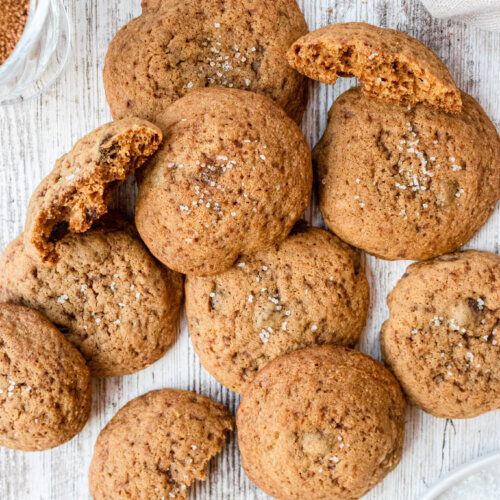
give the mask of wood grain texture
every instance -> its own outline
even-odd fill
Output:
[[[56,158],[68,150],[75,141],[89,131],[110,119],[102,83],[102,71],[107,45],[118,29],[140,12],[139,0],[65,0],[73,26],[73,52],[67,68],[56,84],[39,99],[0,109],[0,249],[4,248],[22,229],[29,197],[41,178],[50,171]],[[88,499],[87,473],[95,441],[100,430],[121,406],[134,397],[155,388],[170,387],[196,390],[225,404],[235,412],[240,398],[222,387],[202,368],[190,343],[184,318],[177,343],[160,361],[144,371],[126,377],[94,381],[94,401],[91,419],[81,434],[70,442],[54,450],[41,453],[24,453],[0,449],[0,500],[43,499]],[[459,86],[477,99],[498,127],[500,123],[500,105],[498,81],[500,73],[500,34],[489,33],[458,23],[433,20],[417,0],[299,0],[311,30],[333,22],[363,20],[377,25],[400,29],[418,38],[435,50],[448,65]],[[368,499],[412,500],[420,497],[427,488],[453,468],[474,458],[500,449],[500,412],[493,412],[468,421],[436,419],[412,407],[408,413],[407,435],[402,463],[384,482],[367,495]],[[235,437],[211,465],[208,481],[192,487],[191,499],[244,500],[268,498],[247,480],[241,468]],[[359,346],[360,350],[380,359],[378,336],[380,326],[387,316],[385,297],[407,266],[409,262],[386,262],[366,256],[364,261],[372,289],[370,319]],[[353,84],[353,80],[342,79],[334,86],[311,84],[311,97],[303,127],[311,147],[316,143],[325,128],[328,109],[335,98]],[[467,247],[500,252],[500,208]],[[115,204],[131,213],[136,189],[130,182],[120,190]],[[314,199],[305,216],[316,225],[323,225]]]

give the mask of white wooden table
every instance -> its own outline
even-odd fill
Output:
[[[77,139],[97,126],[110,120],[102,83],[102,71],[107,45],[119,28],[140,12],[139,0],[65,0],[73,26],[73,52],[67,68],[54,87],[37,100],[0,108],[0,250],[22,230],[29,196],[43,176],[50,171],[56,158],[68,150]],[[235,411],[239,403],[239,397],[222,387],[202,368],[190,343],[184,318],[181,333],[175,345],[159,362],[139,373],[120,378],[94,380],[94,400],[91,418],[82,433],[65,445],[47,452],[25,453],[0,449],[0,500],[48,499],[88,499],[87,472],[98,433],[119,408],[131,399],[152,389],[171,387],[195,390],[222,402]],[[417,0],[299,0],[311,30],[333,22],[363,20],[377,25],[400,29],[418,38],[435,50],[448,65],[459,86],[477,99],[498,127],[500,123],[500,35],[481,31],[458,23],[443,22],[432,19]],[[465,421],[437,419],[410,407],[407,418],[407,433],[403,458],[398,468],[380,485],[367,495],[368,499],[407,500],[419,499],[426,489],[453,468],[481,455],[500,450],[500,411],[492,412],[475,419]],[[236,439],[232,438],[222,453],[212,462],[207,482],[194,485],[189,496],[193,499],[265,499],[265,495],[247,480],[241,468]],[[380,327],[387,315],[385,300],[387,293],[403,273],[409,262],[386,262],[365,256],[365,264],[371,287],[370,318],[359,346],[360,350],[380,359],[378,336]],[[325,129],[327,110],[336,97],[355,82],[343,79],[333,87],[311,84],[312,93],[303,128],[312,147]],[[500,253],[500,207],[468,246]],[[129,182],[120,192],[116,204],[130,214],[133,209],[134,185]],[[306,217],[317,226],[323,222],[314,202]]]

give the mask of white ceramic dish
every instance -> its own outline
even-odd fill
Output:
[[[420,500],[437,500],[439,496],[446,492],[451,488],[464,480],[471,475],[492,466],[496,464],[500,467],[500,452],[498,452],[493,454],[481,457],[466,464],[454,470],[443,479],[433,486]]]

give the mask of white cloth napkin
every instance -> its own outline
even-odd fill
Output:
[[[500,0],[421,0],[432,16],[439,18],[448,18],[471,24],[483,29],[491,31],[500,31]]]

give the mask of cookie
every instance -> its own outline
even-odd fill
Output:
[[[76,143],[70,152],[58,159],[52,171],[39,185],[32,196],[30,201],[25,229],[26,246],[31,255],[53,265],[58,260],[57,243],[67,232],[82,232],[88,230],[93,222],[108,211],[107,205],[112,192],[115,188],[146,161],[158,148],[162,139],[162,131],[147,121],[137,118],[129,118],[106,124],[91,132]]]
[[[240,254],[258,251],[284,239],[309,203],[312,184],[312,169],[309,147],[298,126],[271,100],[265,96],[239,90],[210,88],[191,92],[173,104],[158,120],[165,132],[165,139],[161,148],[142,175],[136,207],[136,222],[139,233],[151,252],[168,267],[185,274],[212,275],[229,269]]]
[[[188,486],[196,480],[205,480],[209,460],[222,449],[226,436],[233,428],[233,416],[224,406],[202,395],[187,391],[170,389],[164,389],[150,392],[131,401],[118,412],[101,432],[96,443],[89,473],[90,492],[93,500],[106,500],[135,499],[139,500],[186,499]]]
[[[410,401],[417,406],[437,417],[448,418],[470,418],[492,410],[500,409],[500,382],[496,374],[500,365],[500,262],[500,256],[488,252],[470,251],[446,255],[430,261],[411,265],[388,296],[389,318],[383,325],[381,333],[381,343],[384,360],[399,380]]]
[[[291,43],[308,31],[305,20],[295,0],[278,0],[271,2],[260,0],[187,0],[180,2],[174,0],[142,1],[143,13],[118,32],[108,48],[104,70],[104,84],[110,109],[115,118],[136,115],[155,121],[158,113],[193,89],[213,86],[243,89],[263,94],[273,99],[296,121],[300,122],[307,100],[307,80],[287,64],[285,54]]]
[[[329,122],[323,137],[313,152],[318,180],[320,209],[329,228],[343,240],[383,259],[395,260],[399,259],[420,260],[431,258],[455,250],[470,240],[491,215],[500,196],[500,138],[494,126],[476,101],[462,92],[463,111],[453,115],[419,106],[412,108],[379,102],[367,97],[357,87],[341,95],[333,105],[329,113]]]
[[[311,498],[312,491],[315,499],[359,499],[395,468],[401,459],[405,422],[405,402],[399,385],[389,371],[370,357],[344,347],[317,346],[300,350],[275,359],[259,372],[244,394],[237,416],[238,441],[244,469],[249,478],[266,493],[281,500],[287,500]]]
[[[182,277],[161,266],[149,253],[128,221],[116,214],[108,214],[85,233],[68,235],[60,243],[58,249],[60,260],[53,266],[48,266],[31,257],[27,251],[21,235],[8,246],[0,260],[0,300],[24,305],[40,311],[50,319],[82,353],[87,361],[93,376],[116,376],[128,374],[143,369],[160,358],[175,339],[182,295]]]
[[[51,322],[39,313],[24,307],[4,303],[0,304],[0,446],[26,451],[37,451],[46,450],[60,445],[71,439],[82,430],[89,417],[91,406],[91,387],[89,371],[81,354],[64,337]]]
[[[287,58],[290,65],[304,75],[323,83],[334,84],[339,76],[357,77],[366,95],[382,101],[409,105],[424,104],[431,108],[453,113],[459,113],[462,107],[461,94],[446,66],[433,51],[418,40],[397,30],[377,27],[363,22],[351,22],[325,26],[303,36],[293,43],[287,53]]]
[[[223,385],[241,394],[262,367],[277,356],[305,347],[317,344],[334,344],[352,346],[358,341],[365,322],[369,303],[369,288],[358,254],[332,234],[316,227],[295,232],[281,243],[251,255],[242,255],[231,269],[214,277],[188,277],[185,285],[186,311],[192,343],[204,367]]]

